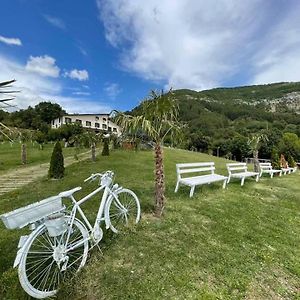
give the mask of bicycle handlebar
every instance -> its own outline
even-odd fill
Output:
[[[92,176],[90,176],[83,181],[86,182],[91,180],[92,181],[96,179],[98,177],[102,178],[103,177],[106,175],[107,176],[111,176],[112,178],[114,173],[111,171],[107,171],[104,173],[94,173],[90,175]]]
[[[86,182],[92,180],[92,181],[96,179],[96,177],[101,177],[104,175],[101,173],[96,173],[94,175],[94,173],[90,175],[92,176],[90,176],[83,181]]]

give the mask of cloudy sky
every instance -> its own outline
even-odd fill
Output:
[[[16,87],[21,91],[14,102],[20,108],[34,105],[41,101],[51,101],[60,103],[68,112],[108,112],[112,109],[128,110],[132,108],[147,95],[150,89],[187,88],[198,90],[224,86],[228,87],[286,81],[300,81],[300,1],[296,0],[149,0],[68,0],[62,1],[40,0],[2,0],[0,14],[0,81],[17,79]]]

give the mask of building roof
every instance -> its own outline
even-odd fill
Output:
[[[65,114],[62,116],[90,116],[88,115],[92,116],[96,116],[98,115],[103,116],[107,116],[110,114],[108,113],[97,113],[99,114],[95,113],[97,114]]]

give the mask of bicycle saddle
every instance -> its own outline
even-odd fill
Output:
[[[65,191],[58,194],[60,195],[57,196],[64,197],[69,197],[74,193],[82,189],[81,187],[78,187],[74,188],[70,190]]]

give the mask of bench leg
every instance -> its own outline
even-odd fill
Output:
[[[275,174],[271,173],[271,178],[273,178],[273,175]]]
[[[179,182],[178,180],[175,188],[175,193],[177,193],[179,186]]]
[[[262,177],[262,173],[263,174],[261,171],[259,177]]]
[[[256,178],[256,182],[260,181],[259,180],[259,175],[257,175]]]
[[[227,188],[226,187],[227,179],[225,179],[223,183],[223,189]]]
[[[192,197],[194,193],[195,187],[196,186],[192,186],[190,192],[190,197]]]
[[[279,176],[282,176],[282,171],[280,171],[279,174]]]
[[[229,184],[231,177],[229,176],[227,180],[227,184]]]
[[[245,177],[242,177],[241,182],[241,186],[243,186],[244,185]]]

